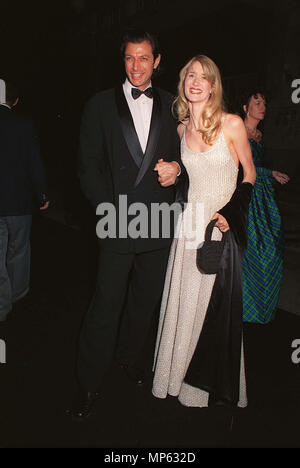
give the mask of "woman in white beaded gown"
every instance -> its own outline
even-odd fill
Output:
[[[179,122],[178,132],[181,139],[181,156],[189,177],[188,206],[193,208],[190,212],[187,207],[179,219],[179,229],[171,248],[162,301],[154,363],[153,395],[159,398],[165,398],[169,395],[176,396],[184,406],[207,407],[209,402],[209,391],[187,384],[184,380],[198,341],[211,297],[216,275],[200,273],[196,265],[197,247],[190,242],[193,234],[197,236],[197,245],[204,240],[205,228],[211,219],[217,219],[212,239],[220,240],[222,233],[231,229],[227,219],[217,212],[228,203],[236,190],[239,160],[243,166],[244,176],[243,183],[251,189],[255,181],[256,173],[246,132],[241,117],[223,112],[222,86],[219,70],[214,62],[206,56],[200,55],[191,59],[181,70],[177,97],[174,104]],[[238,406],[246,406],[247,402],[242,343],[239,356],[240,362],[240,384]],[[199,222],[196,215],[196,205],[203,207],[203,215]],[[193,221],[189,224],[186,219],[191,212]]]

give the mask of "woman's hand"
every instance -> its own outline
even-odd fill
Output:
[[[215,225],[217,227],[218,227],[221,232],[225,232],[229,230],[230,228],[228,223],[226,219],[221,214],[217,213],[214,213],[216,214],[212,217],[212,221],[214,219],[218,219],[218,220]]]
[[[283,184],[287,183],[290,179],[288,175],[284,173],[279,172],[274,170],[272,173],[273,176],[276,180],[278,182],[281,184]]]

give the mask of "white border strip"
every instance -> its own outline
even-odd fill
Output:
[[[0,79],[0,103],[5,103],[6,101],[6,85],[4,80]]]

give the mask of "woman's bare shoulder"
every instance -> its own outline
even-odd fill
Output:
[[[234,136],[242,133],[246,133],[246,131],[244,123],[242,118],[235,114],[225,113],[222,115],[225,115],[224,128],[225,133],[229,136],[234,137]]]
[[[225,125],[229,128],[237,128],[243,125],[244,125],[244,123],[242,119],[239,115],[235,114],[227,113],[224,112],[223,114],[224,120],[224,125]]]

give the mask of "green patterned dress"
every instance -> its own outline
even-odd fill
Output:
[[[264,153],[264,143],[249,139],[253,158],[257,173],[256,179],[249,208],[248,247],[243,260],[243,321],[248,322],[264,324],[274,319],[282,277],[283,260],[282,255],[282,240],[281,217],[274,195],[274,189],[272,185],[273,177],[271,170],[261,167]]]

